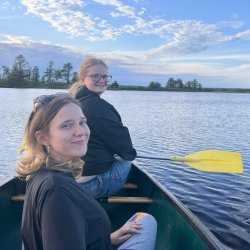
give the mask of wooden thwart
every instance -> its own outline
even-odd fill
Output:
[[[133,183],[125,183],[123,187],[125,189],[137,189],[138,187],[138,185]]]
[[[125,197],[117,196],[109,196],[111,197],[103,198],[98,199],[99,202],[114,203],[151,203],[154,201],[150,198],[146,197],[129,197],[123,196]],[[15,195],[17,196],[12,196],[11,199],[13,201],[24,201],[25,195]]]
[[[19,194],[21,195],[12,196],[11,199],[13,201],[24,201],[25,195],[23,195]]]
[[[109,197],[105,198],[106,200],[109,199],[110,199],[110,201],[106,201],[105,202],[114,202],[112,203],[117,202],[117,203],[119,202],[123,202],[119,200],[125,200],[123,201],[124,203],[126,202],[130,203],[132,200],[136,200],[132,203],[140,203],[141,200],[144,200],[142,199],[140,199],[142,197],[117,197],[117,200],[118,201],[112,201],[115,200],[114,197],[110,198],[112,197]],[[138,185],[133,183],[125,183],[123,187],[125,189],[137,189],[138,187]],[[13,201],[24,201],[24,199],[25,195],[20,194],[18,195],[12,196],[11,199]],[[131,198],[139,198],[139,199],[129,199]],[[145,201],[144,203],[147,202],[147,199],[144,199]],[[127,201],[125,201],[126,199],[124,198],[128,198]],[[105,201],[103,200],[102,202],[104,202]],[[138,202],[135,201],[137,200]]]

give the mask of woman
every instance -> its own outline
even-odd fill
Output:
[[[64,250],[68,249],[81,250],[101,250],[111,249],[111,244],[118,245],[118,249],[153,249],[156,231],[156,223],[153,217],[147,214],[141,218],[136,215],[121,228],[112,234],[109,219],[106,213],[96,200],[81,189],[74,177],[81,176],[83,163],[80,158],[86,153],[90,132],[80,105],[75,99],[65,94],[57,94],[37,97],[34,101],[33,109],[26,126],[23,141],[25,145],[25,152],[20,157],[16,170],[19,177],[27,179],[27,187],[23,209],[22,228],[23,249],[41,250],[54,249]],[[145,245],[150,236],[151,240]]]
[[[91,132],[88,146],[88,150],[86,154],[83,158],[85,165],[83,173],[84,177],[80,178],[78,181],[81,185],[83,189],[89,193],[94,197],[98,198],[108,196],[118,191],[125,183],[131,167],[131,162],[136,156],[136,151],[133,147],[128,129],[123,124],[120,116],[116,109],[113,106],[99,96],[106,90],[108,82],[113,78],[108,73],[108,67],[102,60],[94,58],[89,58],[81,64],[79,72],[79,82],[76,83],[71,87],[70,92],[73,96],[81,102],[83,106],[83,112],[87,119],[87,122]]]

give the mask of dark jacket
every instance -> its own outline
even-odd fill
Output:
[[[78,250],[111,250],[111,245],[110,238],[111,228],[108,216],[101,206],[95,200],[82,190],[79,184],[75,180],[72,174],[68,173],[45,169],[41,169],[32,175],[32,179],[27,183],[27,190],[24,203],[22,227],[22,233],[24,248],[26,250],[67,250],[71,249]]]
[[[83,112],[87,119],[87,123],[90,129],[90,136],[87,153],[82,159],[85,161],[83,175],[96,175],[101,174],[109,170],[114,160],[114,155],[116,154],[125,160],[129,160],[132,161],[136,156],[136,151],[133,147],[128,128],[123,125],[120,115],[114,107],[95,93],[84,87],[75,97],[83,104]]]

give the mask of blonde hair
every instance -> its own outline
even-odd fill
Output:
[[[40,144],[35,137],[35,133],[38,131],[48,132],[50,123],[56,115],[66,104],[73,103],[77,105],[82,108],[79,102],[69,95],[67,96],[65,95],[56,97],[46,104],[41,104],[37,105],[30,115],[24,131],[23,141],[19,153],[19,159],[15,170],[17,174],[20,178],[25,178],[33,172],[39,169],[43,164],[44,166],[48,157],[48,153],[44,145]],[[74,160],[77,169],[75,169],[79,174],[79,166],[81,165],[82,170],[83,163],[80,158]],[[81,162],[81,164],[78,163]]]
[[[108,70],[108,67],[106,63],[101,59],[95,58],[91,57],[93,58],[89,58],[81,63],[78,73],[78,81],[73,84],[70,88],[69,91],[72,96],[75,97],[78,92],[83,88],[84,84],[80,82],[80,79],[86,77],[88,73],[88,68],[92,66],[100,64],[107,68]]]

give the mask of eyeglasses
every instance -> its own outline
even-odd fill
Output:
[[[33,109],[36,110],[39,105],[45,105],[49,103],[54,99],[60,97],[70,97],[70,95],[66,93],[55,93],[57,94],[47,95],[43,95],[39,96],[34,99],[33,100]]]
[[[102,77],[105,82],[110,82],[112,78],[112,76],[110,75],[104,75],[96,74],[92,74],[90,75],[86,75],[90,77],[91,77],[92,80],[96,82],[99,82],[101,79]]]

